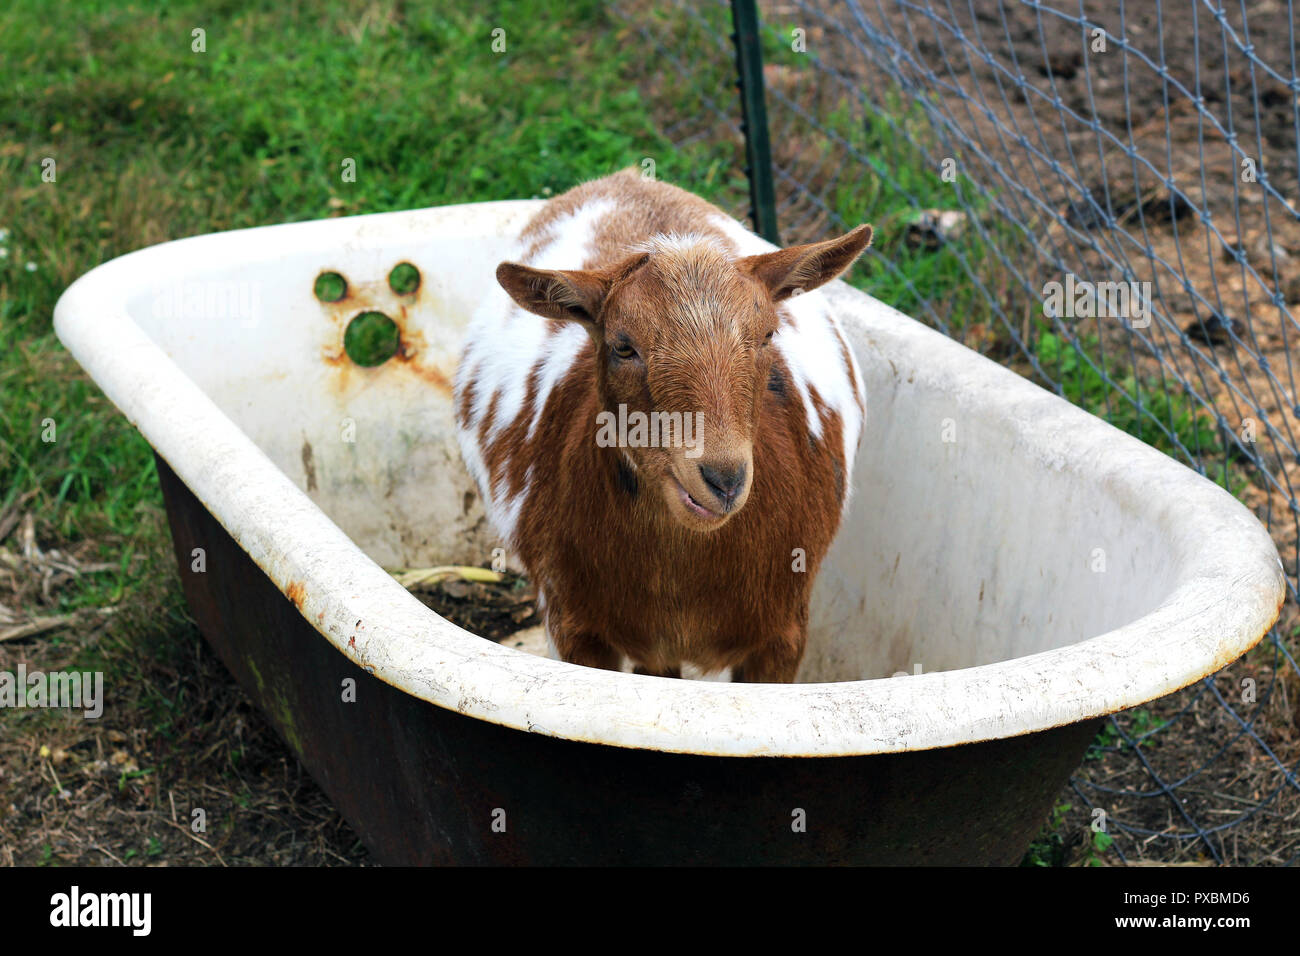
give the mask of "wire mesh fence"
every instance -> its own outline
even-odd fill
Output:
[[[870,220],[879,238],[858,282],[880,298],[1160,448],[1235,493],[1266,523],[1282,556],[1290,597],[1278,624],[1257,650],[1193,688],[1109,720],[1034,851],[1034,861],[1137,859],[1286,864],[1300,862],[1300,674],[1296,604],[1300,521],[1300,351],[1300,95],[1293,0],[1226,4],[1210,0],[1059,0],[895,0],[792,2],[758,4],[777,225],[783,242],[805,241]],[[660,174],[746,216],[745,143],[728,2],[622,0],[613,8],[624,35],[641,49],[639,82],[682,162]]]

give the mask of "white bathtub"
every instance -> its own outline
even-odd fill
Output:
[[[610,760],[615,749],[727,758],[858,758],[1038,735],[1155,699],[1217,671],[1261,640],[1285,595],[1275,547],[1257,520],[1229,494],[1169,458],[896,311],[838,281],[826,288],[866,377],[869,415],[854,477],[852,506],[816,585],[809,648],[798,685],[736,685],[630,676],[539,658],[482,640],[439,618],[398,586],[382,568],[484,562],[494,541],[458,457],[449,391],[466,319],[538,201],[470,205],[308,222],[175,241],[103,264],[73,284],[57,304],[57,334],[180,480],[168,496],[184,585],[201,628],[373,847],[391,821],[365,822],[366,803],[319,738],[375,729],[324,715],[291,674],[257,658],[275,613],[250,613],[210,556],[204,572],[192,571],[192,551],[221,528],[283,596],[303,641],[291,653],[312,658],[324,689],[353,668],[475,737],[488,732],[586,743]],[[341,351],[346,322],[362,311],[381,310],[400,326],[402,353],[375,369],[356,366]],[[394,860],[501,859],[473,830],[449,835],[445,819],[430,825],[430,849],[379,853]],[[1022,801],[1006,798],[1022,819],[1007,832],[1032,833],[1092,731],[1071,735],[1071,754]],[[405,730],[407,759],[426,731],[438,766],[453,767],[462,730]],[[415,813],[443,815],[479,791],[460,781]],[[339,272],[349,291],[339,303],[322,303],[312,293],[320,272]],[[385,276],[399,262],[411,262],[423,278],[415,294],[398,295]],[[910,823],[919,832],[968,826],[951,807]],[[209,531],[177,517],[191,495],[214,521]],[[869,837],[843,837],[844,859],[872,859]],[[411,794],[376,815],[401,813]]]

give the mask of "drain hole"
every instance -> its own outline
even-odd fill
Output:
[[[406,295],[415,292],[419,287],[421,279],[419,271],[415,266],[407,262],[402,262],[395,266],[389,273],[388,282],[392,291],[400,295]]]
[[[349,358],[358,365],[365,367],[374,367],[382,364],[396,354],[400,344],[400,336],[398,328],[391,318],[380,312],[371,311],[359,314],[350,321],[344,334],[344,349]]]
[[[323,272],[315,279],[314,293],[318,300],[325,302],[336,302],[343,298],[347,291],[347,281],[337,272]]]

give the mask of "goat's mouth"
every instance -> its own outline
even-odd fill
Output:
[[[696,521],[711,527],[720,525],[729,519],[730,514],[714,510],[700,503],[696,498],[692,496],[680,480],[670,473],[669,478],[673,486],[672,490],[688,515]]]

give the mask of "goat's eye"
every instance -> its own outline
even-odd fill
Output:
[[[630,345],[626,343],[621,343],[614,346],[612,350],[615,355],[621,359],[630,359],[637,356],[636,350]]]
[[[771,344],[774,332],[770,331],[765,335],[762,345],[765,347]]]

